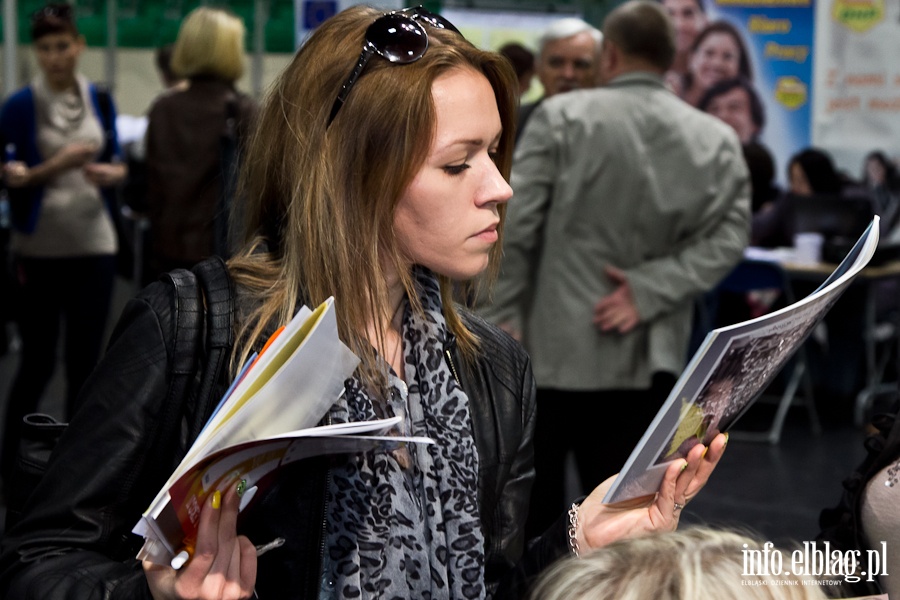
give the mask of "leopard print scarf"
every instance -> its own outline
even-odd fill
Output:
[[[427,446],[409,445],[400,452],[359,454],[348,457],[347,462],[332,470],[326,521],[326,542],[320,598],[484,598],[484,542],[477,501],[478,456],[473,435],[467,397],[449,369],[443,351],[451,335],[444,320],[438,284],[431,272],[419,270],[415,276],[425,314],[417,315],[405,307],[402,330],[404,342],[403,364],[408,388],[399,378],[391,377],[392,394],[387,403],[374,399],[355,376],[345,382],[345,394],[331,410],[332,422],[356,421],[401,414],[406,424],[401,433],[431,437],[437,444]]]

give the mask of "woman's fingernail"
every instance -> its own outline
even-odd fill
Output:
[[[216,490],[212,495],[211,504],[212,508],[216,510],[220,508],[221,504],[221,495],[220,491]]]
[[[241,497],[245,491],[247,483],[246,479],[241,479],[238,483],[237,485],[236,492],[239,498],[240,497]]]
[[[701,460],[705,457],[707,453],[709,448],[707,447],[705,447],[701,455]]]
[[[725,435],[725,441],[723,445],[723,447],[728,444],[729,438],[729,432],[725,432],[724,437]]]
[[[680,471],[681,472],[683,472],[688,467],[688,463],[685,461],[682,465]]]

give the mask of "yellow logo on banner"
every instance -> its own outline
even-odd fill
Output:
[[[885,11],[884,0],[835,0],[833,4],[832,15],[835,21],[856,32],[863,33],[875,26],[883,20]]]
[[[776,100],[787,108],[792,110],[800,107],[807,103],[808,95],[808,89],[806,84],[795,76],[785,76],[778,79],[776,83],[774,94]]]

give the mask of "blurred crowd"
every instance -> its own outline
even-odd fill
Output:
[[[531,358],[539,411],[534,436],[535,485],[524,530],[528,538],[543,535],[565,510],[563,477],[566,457],[573,454],[584,494],[622,466],[686,365],[696,310],[740,261],[747,246],[791,247],[798,230],[797,213],[810,202],[855,202],[880,219],[882,247],[900,246],[900,162],[883,149],[872,149],[855,174],[839,170],[826,150],[806,147],[781,167],[760,139],[767,123],[745,42],[733,24],[708,18],[703,0],[631,1],[598,28],[575,17],[556,20],[544,31],[535,50],[514,42],[498,50],[515,72],[517,101],[539,81],[541,96],[519,105],[509,179],[513,199],[502,210],[503,258],[494,290],[465,290],[474,310],[521,343]],[[244,153],[261,111],[257,101],[235,87],[244,70],[244,23],[226,10],[200,6],[184,20],[175,43],[156,52],[162,90],[125,144],[120,142],[114,98],[103,86],[87,79],[78,68],[85,45],[69,4],[49,4],[31,17],[31,41],[40,72],[0,108],[0,144],[4,152],[0,228],[4,270],[0,285],[0,355],[11,350],[10,333],[19,340],[19,364],[6,401],[0,476],[8,480],[20,442],[22,417],[36,411],[59,362],[65,371],[67,419],[79,409],[80,391],[100,358],[116,276],[130,278],[141,288],[173,269],[188,268],[213,255],[230,258],[236,250],[233,229],[241,220],[240,165],[259,159]],[[756,539],[733,533],[698,530],[641,541],[622,541],[579,562],[563,561],[532,591],[532,598],[644,598],[761,597],[727,583],[727,571],[747,548],[761,549]],[[821,392],[845,404],[862,386],[862,298],[850,292],[827,320],[830,355],[820,358]],[[853,527],[849,532],[829,525],[824,533],[850,547],[866,545],[861,524],[895,536],[896,525],[883,519],[891,498],[877,497],[877,506],[854,497],[842,501]],[[878,430],[890,449],[860,470],[868,478],[896,477],[896,428],[891,420]],[[778,295],[734,297],[725,319],[749,318],[780,306]],[[897,315],[895,287],[881,289],[879,315]],[[797,579],[803,594],[764,597],[820,598],[822,591]],[[464,161],[452,167],[462,173],[472,167]],[[646,577],[646,564],[656,565],[654,577]]]

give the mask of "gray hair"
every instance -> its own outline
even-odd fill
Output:
[[[602,34],[600,30],[579,18],[571,17],[567,17],[552,22],[543,32],[538,41],[538,56],[542,53],[546,44],[556,40],[568,38],[584,32],[589,33],[594,41],[598,53],[602,39]]]

